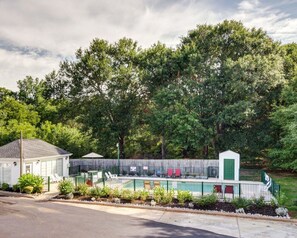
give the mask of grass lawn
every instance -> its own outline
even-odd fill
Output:
[[[297,218],[297,174],[289,173],[284,173],[270,172],[269,174],[281,187],[281,192],[285,193],[285,194],[288,199],[286,203],[286,207],[288,208],[290,215],[293,218]]]

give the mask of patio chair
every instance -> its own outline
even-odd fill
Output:
[[[224,190],[224,194],[232,194],[233,199],[234,197],[234,190],[233,185],[226,185]]]
[[[173,169],[172,168],[168,168],[167,173],[167,177],[172,177],[173,175]]]
[[[154,181],[154,188],[159,187],[160,187],[160,181]]]
[[[175,169],[175,177],[181,177],[181,170],[179,169]]]
[[[220,185],[214,185],[213,190],[214,192],[218,193],[222,193],[222,186]]]
[[[59,176],[56,172],[54,175],[54,177],[55,177],[57,182],[59,182],[63,180],[63,177]]]
[[[117,177],[118,179],[117,174],[111,174],[111,172],[109,171],[107,172],[109,176],[111,179],[116,178],[117,180]]]
[[[151,190],[151,186],[150,181],[144,181],[144,189],[147,190]]]

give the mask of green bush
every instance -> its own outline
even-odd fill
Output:
[[[75,190],[76,191],[80,194],[79,195],[85,196],[89,194],[89,186],[87,184],[81,183],[83,184],[78,184]]]
[[[191,192],[189,191],[178,191],[177,198],[179,202],[179,204],[185,205],[184,204],[185,202],[189,202],[193,201],[193,196]]]
[[[161,203],[165,204],[169,204],[172,203],[174,196],[174,189],[169,190],[167,193],[165,193],[161,201]]]
[[[2,183],[2,188],[1,186],[2,190],[6,191],[9,190],[9,184],[7,183]]]
[[[12,188],[13,191],[16,192],[20,192],[20,189],[19,184],[14,184]]]
[[[141,190],[143,191],[140,191],[140,198],[142,201],[146,201],[149,196],[149,191],[145,190]]]
[[[43,183],[44,181],[42,177],[37,175],[29,174],[24,174],[18,179],[18,183],[21,191],[23,192],[25,187],[30,186],[34,187],[32,192],[41,192],[43,188]]]
[[[153,197],[156,202],[159,203],[162,201],[165,195],[165,189],[162,187],[155,187],[153,191]]]
[[[140,199],[140,197],[141,191],[134,191],[134,192],[132,196],[132,200],[136,200]]]
[[[261,198],[253,198],[252,201],[253,204],[257,206],[256,207],[260,208],[265,206],[266,205],[265,200],[263,196],[259,197]]]
[[[109,197],[112,198],[120,198],[121,194],[121,191],[117,188],[113,188],[115,189],[111,189],[109,193]]]
[[[128,189],[125,189],[121,191],[121,199],[130,200],[134,199],[133,198],[134,193],[133,195],[133,193],[134,192]]]
[[[27,186],[23,188],[23,191],[28,194],[31,194],[32,193],[34,188],[32,187],[34,186]]]
[[[234,199],[231,202],[236,208],[237,209],[241,208],[246,209],[253,204],[253,201],[249,199],[241,197],[238,197]]]
[[[61,195],[65,195],[70,194],[74,192],[74,186],[72,182],[73,181],[67,180],[64,180],[60,181],[58,185],[58,189]]]
[[[112,189],[110,187],[106,186],[102,188],[101,191],[100,197],[106,197],[104,198],[109,197],[110,194]]]
[[[284,207],[288,200],[288,197],[284,194],[286,193],[281,192],[279,196],[276,197],[278,205],[278,206],[283,207]]]
[[[100,197],[101,193],[101,188],[97,187],[95,187],[96,188],[92,188],[90,191],[90,194],[91,196],[96,198],[97,199]]]
[[[194,204],[204,207],[205,207],[216,204],[216,203],[218,200],[218,198],[216,194],[214,193],[200,197],[195,200],[194,199]]]

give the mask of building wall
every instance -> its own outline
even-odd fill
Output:
[[[219,171],[220,169],[219,175],[219,179],[222,180],[224,179],[224,159],[233,159],[235,160],[234,167],[234,180],[239,181],[240,163],[240,156],[239,154],[229,150],[230,151],[226,151],[219,154]]]

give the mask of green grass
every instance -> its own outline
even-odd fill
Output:
[[[268,174],[281,186],[281,192],[283,192],[288,199],[287,200],[286,204],[285,204],[289,211],[291,217],[293,218],[297,218],[297,174],[289,173],[282,173],[272,172]]]

